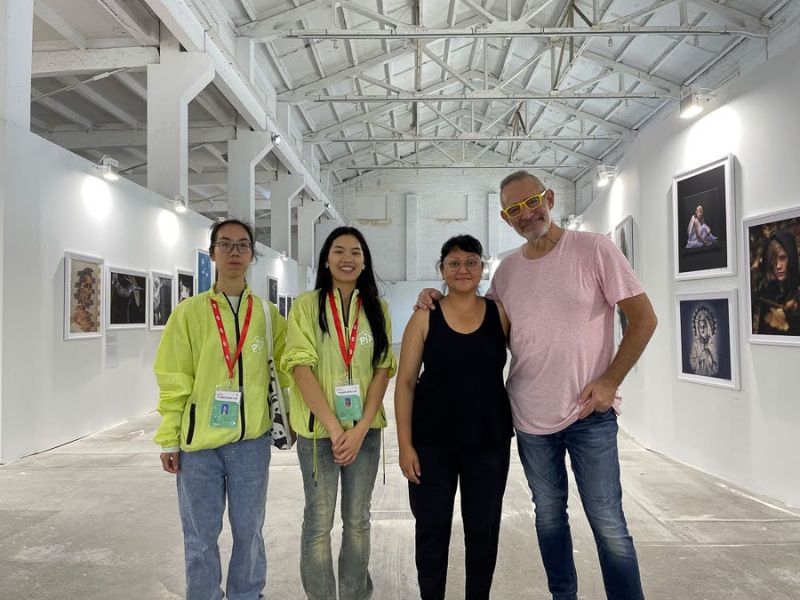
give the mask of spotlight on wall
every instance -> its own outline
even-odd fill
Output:
[[[690,93],[679,101],[679,111],[681,119],[690,119],[700,114],[703,110],[702,104],[704,97],[696,93]]]
[[[280,254],[280,258],[282,261],[286,261],[288,260],[288,256],[286,252],[287,251],[281,251]]]
[[[617,176],[619,171],[618,167],[609,165],[598,165],[597,169],[598,171],[598,187],[602,188],[607,186],[613,178]]]
[[[182,195],[178,194],[174,198],[172,202],[175,212],[182,214],[187,211],[187,203],[185,199],[184,199]]]
[[[565,228],[573,230],[578,230],[582,223],[582,215],[569,214],[567,218],[565,224]]]
[[[273,133],[271,136],[271,140],[274,145],[278,145],[280,144],[282,140],[281,135],[277,133]]]
[[[115,181],[119,179],[119,165],[118,161],[107,155],[104,155],[97,164],[101,175],[106,181]]]

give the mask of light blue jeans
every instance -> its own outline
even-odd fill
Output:
[[[177,483],[179,506],[184,535],[187,600],[219,600],[226,597],[221,588],[221,568],[218,542],[227,495],[229,519],[232,531],[233,543],[226,586],[227,598],[231,600],[255,600],[263,597],[261,593],[266,584],[266,556],[262,531],[265,519],[268,470],[271,453],[271,437],[269,432],[257,439],[241,441],[215,449],[181,453]]]
[[[607,600],[644,600],[636,551],[623,514],[617,439],[618,428],[616,413],[612,409],[603,413],[594,413],[559,432],[547,435],[534,435],[517,431],[519,454],[533,496],[537,537],[553,600],[577,600],[577,578],[573,554],[572,540],[567,511],[568,479],[564,453],[569,452],[571,464],[582,503],[596,542]]]
[[[314,455],[314,440],[298,437],[297,450],[304,482],[305,502],[301,544],[301,578],[308,600],[337,600],[336,581],[334,576],[330,534],[333,526],[339,480],[342,488],[341,512],[343,529],[338,564],[338,588],[340,600],[366,600],[372,597],[373,585],[368,569],[370,553],[370,514],[371,498],[377,473],[380,454],[380,429],[370,429],[354,462],[344,467],[334,464],[330,439],[316,439],[317,467],[316,482],[313,475]]]

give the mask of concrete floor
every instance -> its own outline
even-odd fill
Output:
[[[0,599],[27,598],[38,600],[140,600],[181,598],[184,589],[182,542],[173,477],[161,471],[156,446],[150,441],[159,417],[153,414],[47,452],[0,467]],[[639,554],[646,595],[649,600],[800,600],[800,512],[766,498],[758,497],[644,449],[622,434],[620,444],[626,512]],[[386,437],[386,485],[380,475],[374,491],[371,565],[377,600],[418,598],[413,552],[413,520],[408,508],[406,485],[399,469],[393,428]],[[299,468],[294,451],[273,451],[265,532],[269,564],[267,598],[302,598],[298,566],[303,497]],[[493,594],[494,599],[549,598],[535,540],[530,494],[515,451],[506,494],[500,550]],[[605,599],[593,539],[573,488],[571,512],[581,599]],[[454,527],[447,598],[463,598],[463,550],[461,525],[457,520]],[[223,556],[230,550],[227,526],[221,541]]]

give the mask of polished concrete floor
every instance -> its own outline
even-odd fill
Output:
[[[161,471],[156,447],[150,441],[159,417],[153,414],[53,450],[0,467],[0,595],[1,599],[68,600],[140,600],[181,598],[184,589],[182,539],[177,511],[174,478]],[[627,436],[619,436],[626,512],[639,554],[646,597],[651,600],[800,600],[800,511],[743,490],[643,449]],[[399,470],[393,428],[386,437],[386,484],[379,475],[373,498],[371,567],[377,600],[418,598],[413,553],[413,520],[408,508],[406,485]],[[298,569],[299,543],[303,498],[298,462],[293,451],[273,451],[265,534],[268,547],[269,572],[266,596],[270,599],[303,599]],[[534,535],[531,499],[518,457],[514,451],[506,495],[499,557],[493,599],[549,598]],[[593,540],[573,487],[570,503],[581,599],[605,599]],[[463,598],[463,545],[459,520],[454,525],[447,598]],[[227,525],[220,543],[224,556],[230,549]]]

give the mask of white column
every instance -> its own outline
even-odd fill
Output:
[[[24,129],[30,129],[31,79],[33,0],[0,0],[0,120]]]
[[[305,200],[298,210],[298,262],[302,265],[314,267],[315,253],[315,237],[314,232],[316,220],[324,213],[326,208],[323,202],[312,200]]]
[[[188,105],[213,79],[215,72],[212,59],[207,54],[180,52],[175,38],[163,39],[169,34],[162,33],[161,64],[147,66],[148,87],[147,118],[147,188],[171,199],[179,194],[188,201]]]
[[[406,194],[406,281],[418,280],[418,266],[417,262],[418,246],[418,239],[416,233],[418,229],[418,218],[420,197],[416,194]]]
[[[270,188],[270,200],[271,212],[270,216],[271,238],[271,247],[278,252],[284,251],[287,256],[291,256],[291,201],[303,188],[305,184],[303,175],[280,174],[278,179]]]
[[[272,148],[271,136],[270,132],[255,132],[247,128],[237,128],[236,139],[228,142],[228,215],[255,225],[255,166]]]

